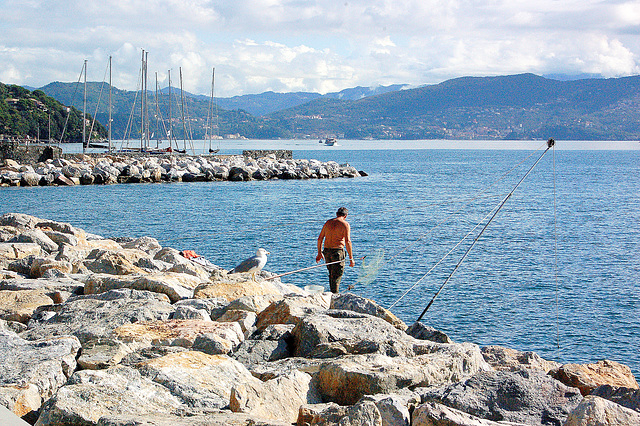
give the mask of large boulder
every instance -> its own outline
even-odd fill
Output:
[[[35,290],[24,290],[18,291],[0,290],[0,318],[9,321],[14,321],[21,322],[26,324],[38,307],[48,305],[53,305],[54,301],[41,289]]]
[[[386,321],[373,316],[347,311],[329,310],[322,313],[315,313],[302,317],[292,332],[294,338],[295,356],[307,357],[326,358],[349,354],[355,354],[378,353],[391,356],[412,356],[415,340]]]
[[[141,363],[137,367],[142,375],[162,385],[189,407],[203,409],[219,409],[228,408],[233,388],[248,383],[257,384],[261,383],[240,363],[224,355],[209,355],[196,351],[188,351],[168,355]]]
[[[5,401],[5,405],[21,417],[39,409],[40,403],[55,394],[76,369],[76,356],[80,348],[80,343],[77,338],[68,336],[55,338],[49,338],[31,342],[21,338],[13,332],[0,330],[0,357],[3,361],[0,365],[0,401]]]
[[[198,320],[163,320],[161,321],[145,321],[122,325],[113,331],[113,336],[125,343],[139,342],[141,346],[165,346],[177,346],[200,349],[211,354],[210,348],[216,348],[215,353],[229,353],[245,339],[240,325],[235,322],[224,323]]]
[[[0,258],[11,259],[11,260],[20,259],[24,258],[31,255],[35,256],[39,256],[42,252],[42,247],[35,243],[10,243],[4,242],[0,244]]]
[[[559,363],[553,361],[549,361],[542,358],[536,353],[531,351],[523,352],[514,349],[498,346],[487,346],[482,348],[482,353],[486,361],[496,370],[515,371],[523,368],[530,369],[537,369],[546,372],[560,367]]]
[[[99,294],[114,289],[125,288],[148,291],[167,295],[172,302],[192,297],[194,289],[203,281],[201,279],[192,275],[172,272],[166,272],[164,273],[158,273],[141,275],[121,276],[116,276],[108,274],[93,274],[85,285],[85,294]]]
[[[377,406],[371,401],[361,401],[354,405],[345,407],[332,403],[309,405],[304,405],[300,409],[297,425],[322,426],[331,426],[335,425],[346,426],[392,426],[391,424],[386,423]],[[404,423],[395,423],[393,426],[401,426]]]
[[[230,407],[232,411],[247,413],[263,418],[292,423],[297,422],[300,406],[304,404],[313,404],[322,402],[310,375],[297,371],[274,378],[265,382],[254,380],[238,384],[232,389],[230,399]]]
[[[583,399],[581,403],[570,413],[567,420],[563,426],[619,426],[640,425],[640,413],[621,406],[615,403],[593,395],[589,395]]]
[[[121,415],[132,416],[152,416],[158,413],[173,413],[184,412],[188,407],[166,388],[141,375],[137,370],[124,366],[117,366],[106,370],[85,370],[77,372],[71,377],[66,385],[59,389],[57,393],[43,405],[41,413],[36,425],[40,426],[69,425],[98,425],[101,418]]]
[[[193,298],[224,298],[230,302],[241,297],[248,296],[254,296],[275,295],[282,296],[281,291],[270,281],[263,280],[259,281],[250,280],[248,274],[238,274],[239,278],[229,278],[211,283],[203,284],[195,288]]]
[[[331,299],[331,303],[330,308],[340,310],[350,310],[356,312],[363,313],[381,318],[403,331],[407,330],[407,325],[388,310],[371,300],[351,293],[343,293],[339,294],[334,294]]]
[[[29,329],[20,335],[26,339],[33,340],[54,336],[69,335],[74,335],[82,342],[109,337],[116,328],[122,325],[136,322],[168,319],[173,314],[174,309],[166,295],[144,291],[124,289],[118,289],[95,295],[74,296],[62,304],[49,307],[40,308],[32,318],[29,324]]]
[[[256,326],[259,329],[263,329],[270,325],[277,324],[298,324],[306,316],[313,313],[327,310],[329,306],[330,300],[328,295],[320,294],[306,297],[302,296],[287,296],[282,299],[272,303],[258,314]]]
[[[638,389],[639,386],[629,367],[614,361],[604,360],[591,364],[566,364],[549,372],[550,375],[568,386],[577,387],[584,396],[589,395],[597,387],[607,384],[612,386]]]
[[[52,240],[40,229],[35,228],[25,230],[8,242],[23,243],[32,243],[37,244],[41,247],[44,252],[51,253],[56,252],[58,248],[58,244],[57,244]]]
[[[605,399],[612,401],[627,408],[640,412],[640,389],[633,389],[622,387],[614,387],[610,385],[602,385],[592,391],[590,395],[598,396]]]
[[[442,387],[425,389],[421,394],[421,402],[433,401],[487,420],[542,425],[562,425],[570,413],[583,399],[578,389],[566,386],[542,372],[535,370],[520,370],[515,372],[501,371],[483,371],[463,381]]]
[[[96,250],[91,253],[90,257],[84,261],[84,266],[92,272],[99,274],[122,275],[134,275],[132,274],[144,275],[146,271],[134,265],[141,259],[148,256],[144,252],[137,250],[125,250],[123,249],[117,252]]]
[[[433,402],[426,402],[415,409],[412,416],[412,426],[525,426],[525,423],[499,422],[479,418],[470,414]]]
[[[388,394],[406,388],[442,385],[458,382],[475,374],[491,368],[483,361],[478,346],[465,343],[463,344],[442,345],[440,349],[432,353],[411,357],[393,357],[377,354],[343,356],[320,365],[316,378],[318,388],[324,400],[336,402],[342,405],[352,405],[365,395],[374,395],[380,393]]]

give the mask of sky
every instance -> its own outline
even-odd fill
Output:
[[[169,69],[173,87],[178,87],[181,70],[184,90],[199,94],[211,94],[212,71],[215,66],[215,97],[225,97],[266,92],[334,92],[357,86],[373,87],[405,83],[413,87],[465,76],[509,75],[528,72],[540,75],[572,75],[593,74],[609,78],[640,74],[640,1],[557,0],[162,0],[0,0],[0,82],[40,88],[53,81],[78,82],[84,61],[87,60],[87,81],[108,81],[107,71],[108,57],[112,57],[112,84],[119,89],[134,90],[139,89],[141,52],[148,51],[148,88],[155,88],[156,72],[159,87],[167,87]]]

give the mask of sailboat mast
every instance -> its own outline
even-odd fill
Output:
[[[85,58],[84,63],[84,89],[83,112],[83,119],[82,117],[83,125],[83,132],[82,137],[83,151],[83,155],[86,150],[86,113],[87,91],[87,78],[86,80],[87,72],[87,61]]]
[[[141,131],[140,140],[140,150],[143,151],[144,149],[144,96],[144,86],[145,72],[144,70],[145,66],[144,62],[145,58],[145,52],[143,48],[142,52],[141,63],[141,122],[140,133]]]
[[[213,114],[212,108],[214,100],[214,89],[215,71],[215,67],[213,67],[212,72],[211,94],[211,98],[209,108],[209,112],[208,116]],[[211,117],[211,121],[208,123],[209,151],[211,154],[212,150],[212,139],[213,121],[213,117]]]
[[[169,111],[169,136],[168,134],[169,140],[169,146],[172,148],[173,129],[172,124],[172,113],[171,106],[172,102],[171,85],[171,77],[170,70],[168,70],[168,83]],[[176,145],[176,150],[177,148],[177,143]]]
[[[109,152],[112,152],[112,58],[110,55],[109,60],[109,108],[108,115],[109,113],[108,122],[108,140]]]
[[[145,52],[144,72],[145,76],[145,84],[144,82],[145,90],[144,96],[145,100],[145,112],[144,110],[145,116],[144,118],[145,122],[145,149],[149,148],[150,135],[149,128],[149,123],[148,90],[148,52]]]
[[[179,68],[180,78],[181,102],[181,111],[183,127],[183,136],[184,150],[186,153],[186,138],[187,134],[186,127],[185,115],[184,106],[183,80],[181,67]]]

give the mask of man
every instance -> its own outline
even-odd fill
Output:
[[[344,207],[340,207],[336,214],[336,218],[328,220],[323,227],[317,241],[317,247],[318,253],[316,257],[316,262],[320,262],[324,258],[329,274],[330,290],[334,293],[338,293],[339,285],[344,271],[345,259],[345,247],[350,259],[350,268],[355,266],[352,250],[352,245],[350,237],[350,224],[346,221],[348,210]],[[324,250],[322,247],[324,239]]]

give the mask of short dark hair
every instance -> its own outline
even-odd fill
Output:
[[[348,212],[348,209],[345,207],[341,207],[337,210],[336,215],[337,216],[347,216]]]

